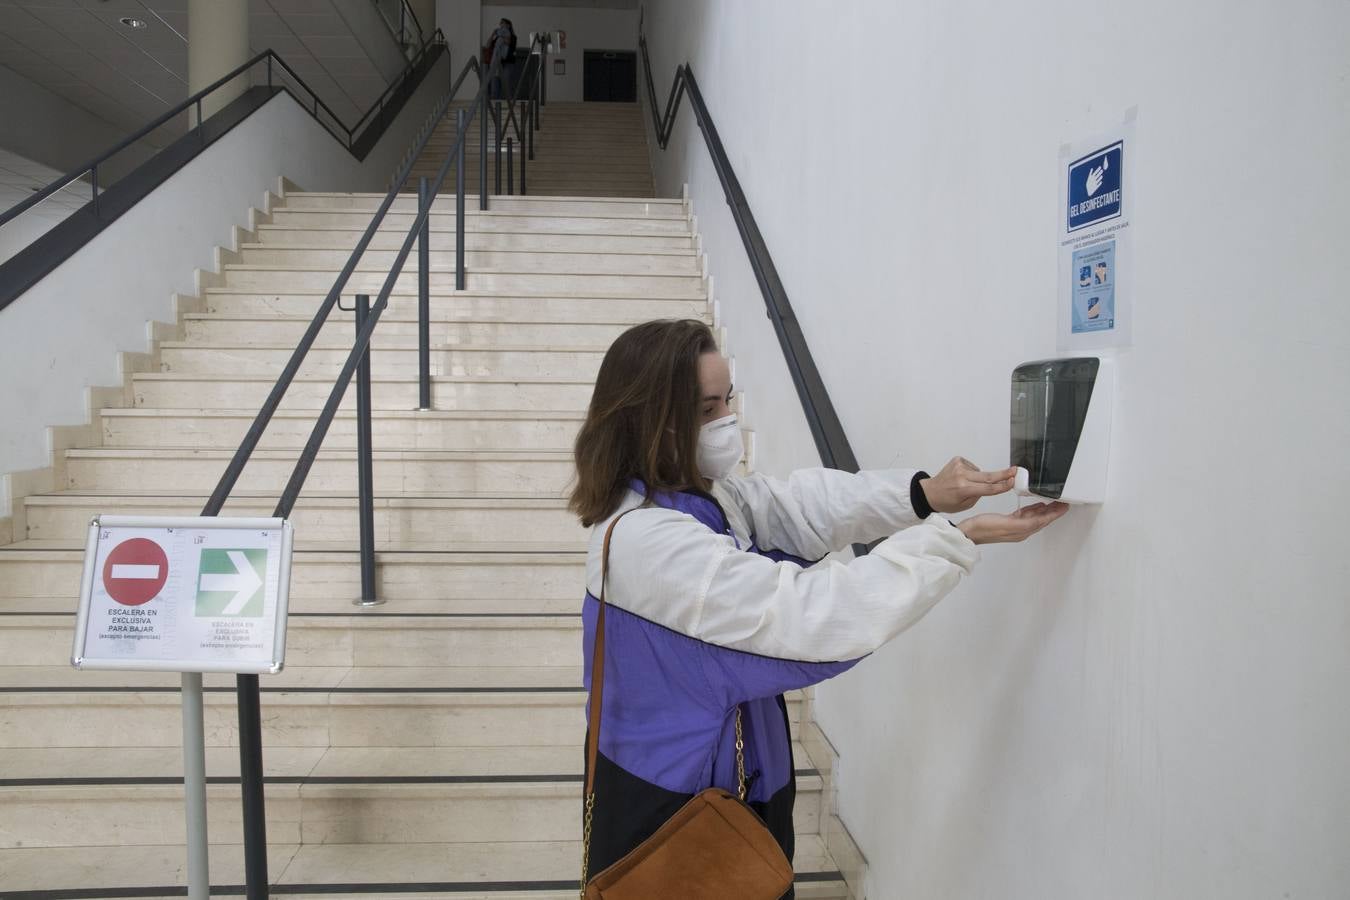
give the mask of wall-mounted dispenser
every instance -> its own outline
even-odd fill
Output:
[[[1011,465],[1018,467],[1015,490],[1018,494],[1070,503],[1101,503],[1105,499],[1110,433],[1116,379],[1113,359],[1090,356],[1030,362],[1017,366],[1011,377]]]

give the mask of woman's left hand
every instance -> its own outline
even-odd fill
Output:
[[[998,495],[1012,489],[1016,473],[1016,467],[987,472],[980,470],[975,464],[962,457],[955,457],[942,468],[937,475],[920,480],[919,484],[932,509],[937,512],[950,513],[960,512],[970,509],[983,497]]]

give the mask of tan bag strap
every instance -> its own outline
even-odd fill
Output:
[[[604,664],[606,592],[611,541],[619,520],[634,510],[628,510],[614,518],[607,528],[602,547],[602,576],[594,641],[587,743],[587,769],[585,787],[585,813],[583,835],[583,853],[581,887],[581,896],[584,900],[589,864],[589,854],[595,796],[594,789],[601,720],[604,673]],[[738,704],[736,711],[736,744],[738,787],[738,796],[743,802],[746,797],[741,709]]]
[[[585,793],[588,797],[593,794],[600,732],[604,674],[604,666],[606,591],[611,541],[615,528],[620,520],[632,510],[628,510],[613,519],[606,530],[602,551],[602,579],[598,601],[598,610],[593,652],[587,747],[587,773]]]

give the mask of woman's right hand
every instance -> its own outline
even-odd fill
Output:
[[[962,521],[956,525],[974,544],[981,544],[1008,542],[1021,542],[1045,527],[1068,511],[1069,505],[1054,501],[1053,503],[1039,503],[1024,507],[1011,514],[981,514]]]

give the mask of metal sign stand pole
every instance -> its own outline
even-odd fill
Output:
[[[209,900],[209,861],[206,794],[202,674],[184,672],[181,676],[185,805],[187,832],[188,897],[192,900]]]

